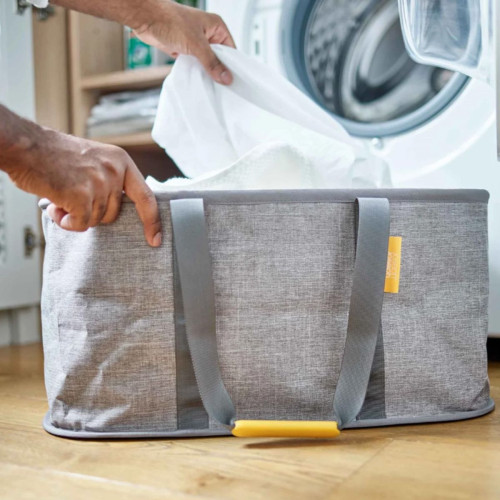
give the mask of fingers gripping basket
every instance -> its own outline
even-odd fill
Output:
[[[118,222],[81,233],[64,232],[44,214],[43,223],[47,242],[42,303],[45,376],[49,405],[44,427],[59,436],[89,438],[218,435],[276,435],[335,436],[340,428],[454,420],[480,416],[492,410],[487,373],[486,347],[488,288],[487,226],[487,192],[472,190],[310,190],[306,191],[187,192],[157,194],[163,225],[163,245],[158,249],[147,247],[133,203],[125,202]]]

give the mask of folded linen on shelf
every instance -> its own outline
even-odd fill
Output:
[[[92,138],[102,136],[124,134],[138,132],[151,129],[153,125],[157,111],[160,93],[160,89],[151,89],[143,91],[129,91],[110,94],[102,96],[97,104],[92,108],[91,113],[87,121],[87,135]]]

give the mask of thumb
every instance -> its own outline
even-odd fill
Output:
[[[212,79],[221,84],[226,85],[230,85],[233,81],[233,76],[229,70],[217,57],[206,40],[203,40],[199,46],[198,49],[193,51],[193,55],[198,58],[212,78]]]
[[[88,219],[68,213],[63,216],[58,224],[61,228],[70,231],[78,231],[76,232],[86,231],[89,227],[88,223]]]
[[[48,215],[56,224],[60,226],[62,220],[67,213],[65,210],[59,207],[53,203],[51,203],[47,208],[46,210]]]
[[[52,203],[47,208],[47,213],[52,220],[61,228],[70,231],[77,231],[79,232],[87,230],[89,226],[91,207],[88,203],[82,203],[78,210],[76,210],[71,213]]]

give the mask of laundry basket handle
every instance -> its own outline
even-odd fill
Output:
[[[345,349],[333,404],[335,421],[257,421],[237,420],[235,408],[222,380],[217,349],[215,301],[211,262],[203,199],[192,199],[171,200],[171,215],[175,248],[185,315],[187,339],[200,396],[206,411],[210,416],[229,428],[235,436],[284,437],[335,437],[344,426],[356,418],[364,402],[374,357],[381,317],[386,269],[389,234],[389,201],[384,198],[357,198],[358,221],[356,253]]]

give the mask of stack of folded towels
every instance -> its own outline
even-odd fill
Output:
[[[87,121],[87,135],[91,138],[128,134],[149,130],[152,128],[157,112],[161,88],[139,91],[129,91],[104,95],[100,98],[98,103],[92,108],[90,116]]]

